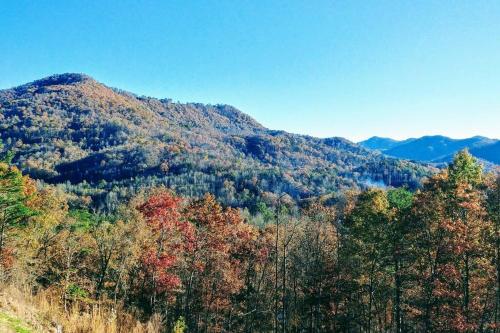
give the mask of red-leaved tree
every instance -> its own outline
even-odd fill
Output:
[[[138,207],[139,210],[145,218],[147,224],[151,229],[154,241],[145,248],[142,257],[142,263],[146,282],[145,287],[150,293],[150,304],[153,311],[160,304],[167,304],[175,299],[176,292],[181,286],[181,281],[178,272],[179,267],[182,266],[182,258],[193,249],[194,239],[194,231],[192,225],[187,221],[182,219],[181,208],[181,199],[166,191],[162,191],[149,197],[147,201]]]

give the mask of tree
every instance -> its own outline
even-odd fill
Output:
[[[385,319],[391,294],[391,277],[388,273],[388,265],[390,261],[389,234],[389,202],[384,191],[376,189],[371,189],[360,194],[355,205],[346,222],[346,229],[345,243],[342,249],[343,253],[343,268],[349,271],[344,273],[353,280],[352,291],[353,298],[349,301],[349,312],[346,325],[351,325],[348,321],[359,322],[364,330],[369,332],[375,328],[379,330],[386,330],[388,325]]]
[[[338,232],[335,226],[336,213],[334,208],[325,206],[322,202],[316,201],[309,204],[303,211],[303,215],[299,225],[295,229],[295,241],[291,243],[290,256],[290,286],[289,299],[291,316],[289,320],[294,331],[322,332],[327,330],[336,331],[337,312],[339,307],[337,300],[338,296],[337,285],[339,277],[338,266]]]
[[[448,169],[430,179],[421,192],[417,194],[413,210],[418,224],[419,241],[415,244],[419,254],[414,266],[415,270],[424,273],[417,281],[418,287],[414,289],[416,305],[416,312],[421,319],[424,330],[442,330],[453,329],[457,331],[476,330],[484,326],[485,315],[490,307],[487,290],[492,290],[494,283],[492,279],[494,270],[490,261],[485,260],[489,252],[487,237],[491,232],[493,225],[486,217],[484,198],[481,188],[483,182],[481,168],[467,151],[459,152]]]
[[[405,326],[404,322],[403,305],[403,294],[405,282],[405,269],[410,261],[409,255],[410,247],[408,236],[411,234],[411,208],[413,204],[413,194],[404,188],[388,190],[387,197],[389,205],[388,218],[388,235],[387,244],[392,261],[393,289],[393,324],[395,332],[399,333],[403,331]]]
[[[95,220],[90,230],[90,235],[92,239],[92,244],[96,259],[96,277],[95,296],[97,300],[100,297],[111,270],[120,270],[120,263],[126,258],[122,255],[128,253],[128,247],[135,236],[130,233],[130,225],[120,220],[114,221],[114,217],[104,216],[95,216]]]
[[[10,159],[8,156],[0,159],[0,262],[4,268],[10,266],[12,249],[9,248],[9,241],[13,231],[18,228],[26,224],[28,218],[34,214],[33,210],[29,208],[29,200],[36,191],[34,182],[27,177],[23,176],[20,170],[13,166],[9,165]]]
[[[161,190],[156,193],[153,193],[138,209],[143,215],[152,233],[154,243],[144,249],[142,257],[142,262],[147,283],[146,291],[151,297],[150,301],[151,311],[156,311],[160,301],[165,307],[175,299],[174,291],[181,286],[181,279],[176,270],[176,266],[180,264],[180,257],[192,250],[194,239],[194,231],[191,224],[182,218],[181,211],[181,199],[175,196],[168,191]],[[162,299],[158,299],[158,295],[162,295]]]
[[[491,246],[491,254],[490,256],[495,265],[495,278],[494,299],[493,314],[491,315],[490,326],[496,330],[498,330],[500,325],[500,175],[498,175],[489,179],[488,187],[487,208],[489,217],[493,224],[493,229],[489,239],[489,243]]]
[[[58,246],[58,242],[61,240],[60,235],[68,223],[68,214],[69,206],[67,200],[67,195],[61,191],[49,186],[38,191],[30,198],[29,203],[30,209],[34,210],[38,213],[30,217],[26,225],[17,231],[16,244],[17,251],[16,255],[18,259],[20,268],[23,270],[31,283],[35,281],[40,284],[46,286],[54,283],[58,279],[54,276],[55,266],[54,268],[55,261],[53,255],[53,248]]]
[[[203,328],[218,331],[225,327],[230,327],[231,321],[224,321],[232,311],[232,298],[240,292],[245,284],[243,278],[245,273],[242,252],[247,250],[246,242],[254,236],[255,230],[245,225],[238,211],[228,208],[224,210],[212,195],[206,195],[202,199],[196,200],[187,207],[186,216],[196,229],[196,233],[193,250],[190,254],[188,260],[188,269],[185,276],[187,290],[185,296],[185,310],[188,327],[195,329]]]

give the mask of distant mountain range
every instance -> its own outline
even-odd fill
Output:
[[[364,141],[359,142],[360,145],[369,149],[378,150],[386,155],[399,158],[417,161],[435,163],[448,162],[452,159],[454,154],[461,150],[466,148],[475,156],[488,162],[500,165],[500,140],[479,136],[463,139],[454,139],[444,136],[437,135],[435,136],[424,136],[420,138],[411,138],[400,141],[388,138],[378,137],[372,137]]]
[[[224,203],[231,206],[254,207],[260,202],[271,202],[278,194],[285,193],[298,202],[311,197],[337,193],[344,189],[391,185],[416,187],[422,178],[434,171],[431,166],[391,158],[339,137],[324,139],[267,129],[249,116],[229,105],[209,105],[197,103],[180,103],[167,99],[159,99],[141,96],[106,86],[84,74],[62,74],[52,76],[17,87],[0,91],[0,135],[5,147],[15,153],[14,162],[25,172],[37,179],[64,186],[65,190],[93,198],[98,207],[105,206],[112,209],[124,197],[128,197],[146,187],[164,185],[176,190],[178,194],[185,196],[200,196],[207,192],[213,193]]]

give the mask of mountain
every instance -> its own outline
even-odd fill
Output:
[[[489,161],[498,165],[500,165],[500,141],[498,140],[495,142],[490,144],[477,147],[470,149],[471,154],[485,160]]]
[[[404,159],[426,162],[449,162],[458,151],[466,148],[470,150],[473,155],[490,162],[498,164],[498,160],[500,155],[499,141],[480,136],[463,139],[454,139],[444,136],[426,136],[419,138],[399,141],[390,139],[374,137],[359,143],[367,148],[380,150],[386,155]]]
[[[412,138],[400,141],[389,138],[374,136],[366,140],[359,142],[359,144],[368,149],[384,151],[395,147],[403,144],[408,143],[414,140]]]
[[[287,193],[296,201],[348,188],[369,186],[373,184],[417,187],[421,178],[434,170],[428,166],[387,157],[379,153],[370,151],[345,139],[336,137],[324,139],[267,129],[252,118],[229,105],[208,105],[196,103],[176,103],[169,99],[159,99],[141,96],[106,86],[83,74],[62,74],[52,76],[17,87],[0,91],[0,136],[6,148],[15,153],[14,162],[31,176],[45,182],[58,184],[68,191],[91,197],[98,208],[112,209],[124,197],[128,197],[148,186],[167,185],[183,196],[199,196],[207,192],[213,193],[227,205],[254,207],[260,201],[270,200],[280,193]]]

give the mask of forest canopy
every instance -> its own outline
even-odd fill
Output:
[[[500,178],[483,172],[475,159],[465,151],[458,154],[448,168],[431,177],[416,191],[400,188],[345,191],[338,201],[312,200],[299,209],[287,195],[280,195],[272,207],[261,202],[256,213],[221,205],[211,193],[197,199],[184,198],[164,187],[154,188],[134,196],[111,213],[97,212],[82,201],[75,205],[73,196],[51,185],[36,184],[5,159],[0,164],[0,201],[1,217],[0,268],[2,283],[28,287],[31,293],[52,301],[52,313],[65,328],[85,326],[88,310],[99,306],[101,313],[115,314],[103,324],[102,330],[125,332],[147,330],[183,332],[301,332],[494,332],[498,329],[500,310],[499,266]]]

